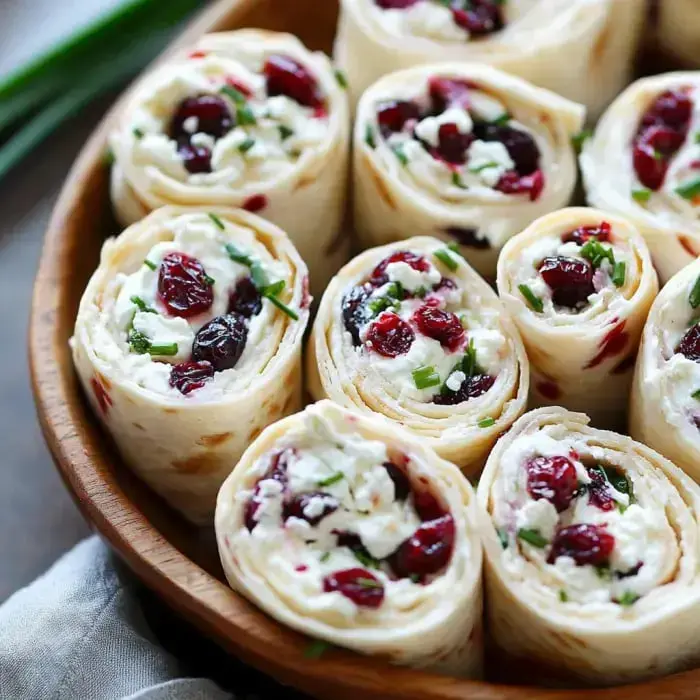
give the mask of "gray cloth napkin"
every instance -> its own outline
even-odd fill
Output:
[[[234,697],[218,688],[210,679],[183,678],[177,660],[161,648],[148,628],[135,597],[113,556],[96,536],[78,545],[31,585],[12,596],[0,609],[0,700],[213,700],[226,700]]]

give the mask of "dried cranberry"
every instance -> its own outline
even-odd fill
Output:
[[[485,237],[482,238],[478,236],[478,230],[474,228],[467,228],[451,227],[445,230],[451,236],[461,245],[467,247],[484,250],[491,247],[489,240]]]
[[[654,124],[661,124],[675,128],[682,129],[686,127],[691,118],[693,105],[691,100],[686,93],[678,90],[670,90],[659,95],[651,106],[643,116],[641,122],[642,126],[648,126]]]
[[[216,317],[201,328],[195,336],[192,349],[192,360],[197,361],[208,361],[214,368],[216,372],[232,369],[238,362],[245,348],[248,332],[247,322],[243,316],[234,313]]]
[[[447,123],[440,126],[438,132],[438,147],[431,151],[435,155],[450,164],[460,165],[466,163],[466,152],[474,139],[473,133],[461,133],[455,123]]]
[[[252,281],[248,276],[240,280],[230,295],[227,313],[236,313],[246,318],[251,318],[259,313],[262,308],[262,299],[260,293]]]
[[[371,572],[361,568],[353,568],[332,573],[323,579],[323,592],[339,592],[360,607],[378,608],[384,600],[384,586]]]
[[[443,517],[446,513],[445,509],[437,499],[430,491],[424,490],[413,492],[413,504],[418,517],[424,522],[436,520]]]
[[[390,462],[385,462],[383,465],[387,472],[389,477],[393,483],[394,487],[395,499],[399,501],[405,501],[411,493],[411,486],[408,478],[402,469],[396,465]]]
[[[385,312],[370,325],[367,335],[367,343],[373,350],[386,357],[396,357],[409,352],[415,338],[415,334],[411,327],[396,314],[389,312]]]
[[[284,513],[284,519],[293,517],[304,520],[314,527],[324,518],[337,510],[339,506],[337,500],[321,492],[297,494],[289,503],[285,504]],[[324,501],[322,511],[318,514],[313,516],[309,516],[304,512],[307,507],[314,498],[320,498]]]
[[[545,181],[544,174],[540,168],[531,174],[526,176],[520,176],[516,171],[512,170],[504,173],[496,185],[494,189],[505,194],[528,194],[530,201],[536,201],[539,197],[544,189]]]
[[[421,577],[436,573],[448,564],[454,548],[455,526],[453,518],[448,514],[438,519],[423,523],[410,538],[403,542],[389,560],[392,569],[397,576],[402,577],[416,576]]]
[[[401,132],[406,124],[409,120],[416,120],[420,118],[420,112],[417,104],[409,101],[392,101],[394,100],[380,103],[377,108],[377,118],[381,134],[386,139],[393,133]]]
[[[593,238],[600,242],[610,242],[611,226],[609,223],[604,221],[600,225],[594,226],[585,226],[579,227],[568,233],[562,235],[562,242],[574,242],[580,245],[584,245],[589,239]]]
[[[668,168],[670,157],[679,149],[685,137],[672,129],[662,126],[654,125],[642,132],[635,142],[633,148],[633,165],[639,181],[646,187],[654,191],[658,190],[662,185]]]
[[[451,351],[455,351],[464,344],[465,333],[459,318],[452,312],[444,311],[430,305],[422,305],[414,314],[412,318],[419,331],[426,336],[439,341],[441,345]]]
[[[613,536],[605,530],[604,526],[583,524],[579,524],[560,529],[556,533],[548,558],[548,563],[554,563],[558,557],[563,556],[572,557],[578,566],[586,565],[603,566],[607,565],[614,548],[615,541]]]
[[[586,302],[589,296],[595,292],[593,281],[593,267],[587,260],[558,256],[545,258],[538,270],[544,280],[553,292],[553,300],[556,305],[574,308]]]
[[[676,349],[676,352],[681,354],[690,360],[700,363],[700,324],[695,324],[687,331]]]
[[[345,329],[351,334],[354,346],[361,346],[360,329],[371,319],[372,314],[367,305],[367,302],[371,293],[371,287],[365,286],[356,286],[346,293],[342,301],[342,316]]]
[[[547,457],[539,456],[528,461],[526,465],[527,477],[527,491],[534,500],[544,499],[553,504],[558,512],[566,510],[573,499],[578,487],[576,471],[572,462],[564,456]]]
[[[268,204],[268,200],[266,196],[262,194],[258,194],[248,197],[243,203],[242,208],[252,213],[256,213],[263,210]]]
[[[604,473],[600,468],[592,467],[587,467],[587,473],[591,480],[586,486],[589,496],[589,503],[604,511],[609,511],[615,509],[615,502],[612,497],[608,483]]]
[[[169,313],[179,317],[188,318],[207,311],[212,306],[214,296],[211,281],[200,261],[183,253],[174,252],[165,256],[159,270],[158,288],[159,296]]]
[[[179,390],[184,396],[204,386],[207,380],[214,376],[214,369],[210,362],[203,361],[199,362],[187,362],[178,364],[172,367],[169,380],[170,387]]]
[[[206,133],[217,139],[225,135],[234,125],[234,119],[225,100],[218,96],[205,94],[184,99],[177,108],[169,125],[169,134],[171,138],[180,142],[184,141],[189,142],[192,133]],[[196,119],[197,125],[195,131],[186,131],[185,122],[190,119]]]
[[[245,508],[244,519],[247,530],[252,531],[257,524],[257,522],[254,517],[260,505],[258,498],[257,499],[260,489],[259,483],[266,480],[273,480],[279,482],[285,490],[288,483],[288,476],[287,472],[289,463],[295,456],[295,451],[292,449],[286,449],[276,453],[272,458],[269,466],[264,476],[261,478],[256,486],[254,494],[249,500]]]
[[[498,125],[481,123],[475,126],[475,133],[480,140],[501,142],[514,162],[517,173],[522,176],[529,175],[535,172],[539,168],[540,154],[538,146],[530,134],[507,125]]]
[[[489,34],[502,29],[504,25],[500,4],[494,0],[471,0],[466,9],[456,7],[452,7],[452,12],[455,23],[459,26],[468,31],[471,35],[480,36]]]
[[[325,101],[316,80],[308,69],[290,57],[282,55],[272,55],[267,58],[263,71],[266,77],[268,96],[284,95],[304,106],[316,108],[323,106]]]
[[[402,262],[408,265],[415,270],[422,272],[427,272],[430,268],[428,261],[422,256],[417,255],[409,251],[398,251],[390,256],[381,261],[375,268],[372,273],[370,279],[371,285],[380,286],[390,281],[385,271],[389,264]]]
[[[469,105],[469,94],[472,87],[468,82],[457,79],[434,77],[429,80],[429,92],[432,104],[432,111],[436,114],[442,114],[448,107],[455,106],[466,109]]]
[[[442,277],[438,283],[433,286],[433,292],[439,292],[445,290],[456,290],[457,286],[454,281],[446,277]]]
[[[204,173],[208,173],[212,171],[211,162],[211,152],[208,148],[200,146],[194,146],[189,143],[184,143],[179,146],[178,152],[183,162],[185,169],[191,174]]]
[[[455,405],[480,396],[484,394],[491,389],[495,382],[495,377],[483,374],[477,374],[465,379],[462,383],[459,389],[455,392],[447,390],[443,393],[437,394],[433,397],[433,402],[438,405]]]
[[[404,9],[412,6],[421,0],[375,0],[376,4],[383,9]]]

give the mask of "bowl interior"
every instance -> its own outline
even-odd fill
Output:
[[[428,699],[463,698],[513,700],[520,698],[550,699],[579,697],[622,698],[640,694],[640,690],[558,691],[455,680],[409,669],[397,668],[341,650],[328,651],[320,661],[303,656],[310,640],[275,623],[230,590],[226,585],[211,530],[198,530],[185,521],[124,467],[112,442],[99,427],[82,396],[72,365],[68,344],[82,292],[98,263],[100,247],[107,236],[118,233],[108,197],[107,136],[110,119],[109,114],[88,142],[70,174],[50,222],[36,282],[30,329],[30,351],[33,385],[43,430],[60,472],[84,515],[88,518],[150,588],[154,589],[166,602],[233,653],[284,682],[320,698],[365,698]],[[330,52],[338,13],[338,0],[221,0],[196,20],[174,46],[186,45],[203,33],[245,27],[257,27],[296,34],[308,47]],[[695,672],[645,685],[642,694],[672,690],[674,698],[696,698],[700,673]]]

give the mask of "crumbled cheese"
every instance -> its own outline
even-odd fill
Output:
[[[194,134],[198,131],[199,124],[199,120],[197,116],[192,116],[187,118],[183,122],[183,128],[187,133]]]
[[[135,314],[133,321],[133,327],[148,338],[153,345],[163,345],[178,344],[178,355],[163,357],[158,359],[176,364],[190,358],[194,336],[194,332],[185,318],[175,317],[169,317],[156,313],[139,312]]]
[[[438,269],[430,263],[429,268],[426,272],[415,269],[405,262],[392,262],[387,266],[386,271],[390,281],[394,282],[398,282],[407,290],[413,292],[421,287],[430,288],[441,280],[441,275]]]
[[[526,529],[538,531],[546,540],[551,541],[554,535],[558,522],[558,514],[554,506],[547,500],[542,498],[538,500],[531,500],[525,503],[517,513],[516,524],[518,529]]]
[[[461,371],[456,371],[451,373],[445,383],[448,389],[456,393],[460,388],[462,384],[466,379],[466,374]]]
[[[470,91],[470,99],[469,106],[471,111],[477,116],[485,121],[495,121],[507,114],[508,110],[502,102],[488,94],[480,90]]]
[[[419,122],[415,128],[415,132],[418,137],[436,148],[439,144],[439,131],[441,126],[447,124],[454,124],[460,133],[465,134],[470,133],[473,128],[473,123],[471,118],[466,110],[457,107],[453,107],[448,109],[440,115],[436,117],[427,117]]]
[[[470,173],[477,173],[481,179],[491,187],[495,186],[505,172],[514,168],[515,164],[504,145],[496,141],[484,141],[476,139],[470,146],[467,153],[468,160],[467,165]]]

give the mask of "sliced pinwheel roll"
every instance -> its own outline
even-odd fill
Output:
[[[316,399],[327,397],[342,405],[368,413],[378,413],[411,430],[442,457],[460,466],[468,475],[477,473],[498,436],[525,410],[529,380],[527,358],[520,337],[493,290],[459,255],[435,238],[419,237],[367,251],[346,265],[331,282],[321,302],[308,348],[307,377],[309,390]]]
[[[313,292],[320,293],[329,278],[347,258],[349,243],[341,230],[347,172],[349,117],[343,77],[337,77],[326,55],[310,52],[292,35],[253,30],[207,35],[192,50],[174,57],[151,72],[138,84],[118,117],[110,141],[114,157],[111,196],[119,219],[125,226],[139,220],[150,211],[163,205],[232,206],[256,212],[285,230],[310,266]]]
[[[662,290],[653,305],[644,329],[633,385],[630,428],[632,436],[657,450],[680,467],[696,481],[700,481],[700,261],[696,261],[673,277]]]
[[[476,530],[475,495],[467,481],[454,466],[440,459],[407,432],[381,419],[363,417],[325,400],[266,429],[247,450],[219,492],[216,511],[216,535],[223,567],[230,585],[281,622],[312,637],[404,665],[426,667],[439,672],[472,677],[480,675],[482,658],[481,544]]]
[[[640,229],[646,240],[662,282],[666,281],[680,269],[694,260],[700,253],[700,74],[688,72],[666,74],[638,80],[622,93],[603,116],[592,138],[585,144],[580,158],[588,199],[593,206],[625,216]]]
[[[166,206],[105,244],[99,265],[82,297],[72,342],[74,362],[88,398],[128,465],[172,505],[197,524],[209,524],[219,487],[249,443],[266,425],[301,408],[301,348],[310,306],[307,268],[286,235],[272,224],[240,210],[218,208],[207,211]]]
[[[595,117],[629,81],[645,9],[645,0],[440,0],[342,0],[335,56],[348,75],[353,98],[357,100],[369,85],[386,73],[435,61],[465,61],[490,64],[586,105]]]
[[[570,137],[581,129],[585,110],[581,106],[490,67],[473,64],[438,64],[411,69],[386,76],[364,93],[356,116],[354,161],[355,223],[361,241],[366,247],[407,238],[419,231],[458,243],[471,264],[483,275],[494,277],[499,250],[509,238],[539,216],[568,204],[576,179],[576,163]]]
[[[696,0],[655,0],[652,20],[655,25],[653,29],[654,37],[659,48],[665,53],[682,62],[686,66],[696,68],[700,67],[700,53],[698,49],[700,45],[700,6]]]
[[[535,405],[557,405],[587,413],[596,426],[624,430],[635,359],[644,323],[658,289],[658,280],[644,239],[634,227],[623,219],[594,209],[569,208],[546,215],[509,241],[502,251],[498,267],[498,287],[500,296],[522,336],[529,357],[531,376],[531,398]]]
[[[624,435],[589,428],[586,416],[556,408],[535,410],[523,416],[493,450],[479,484],[477,499],[488,515],[482,530],[486,556],[487,624],[497,646],[509,656],[525,661],[529,676],[575,679],[597,685],[626,683],[681,670],[700,663],[700,637],[695,620],[700,612],[700,490],[683,472],[656,452]]]

